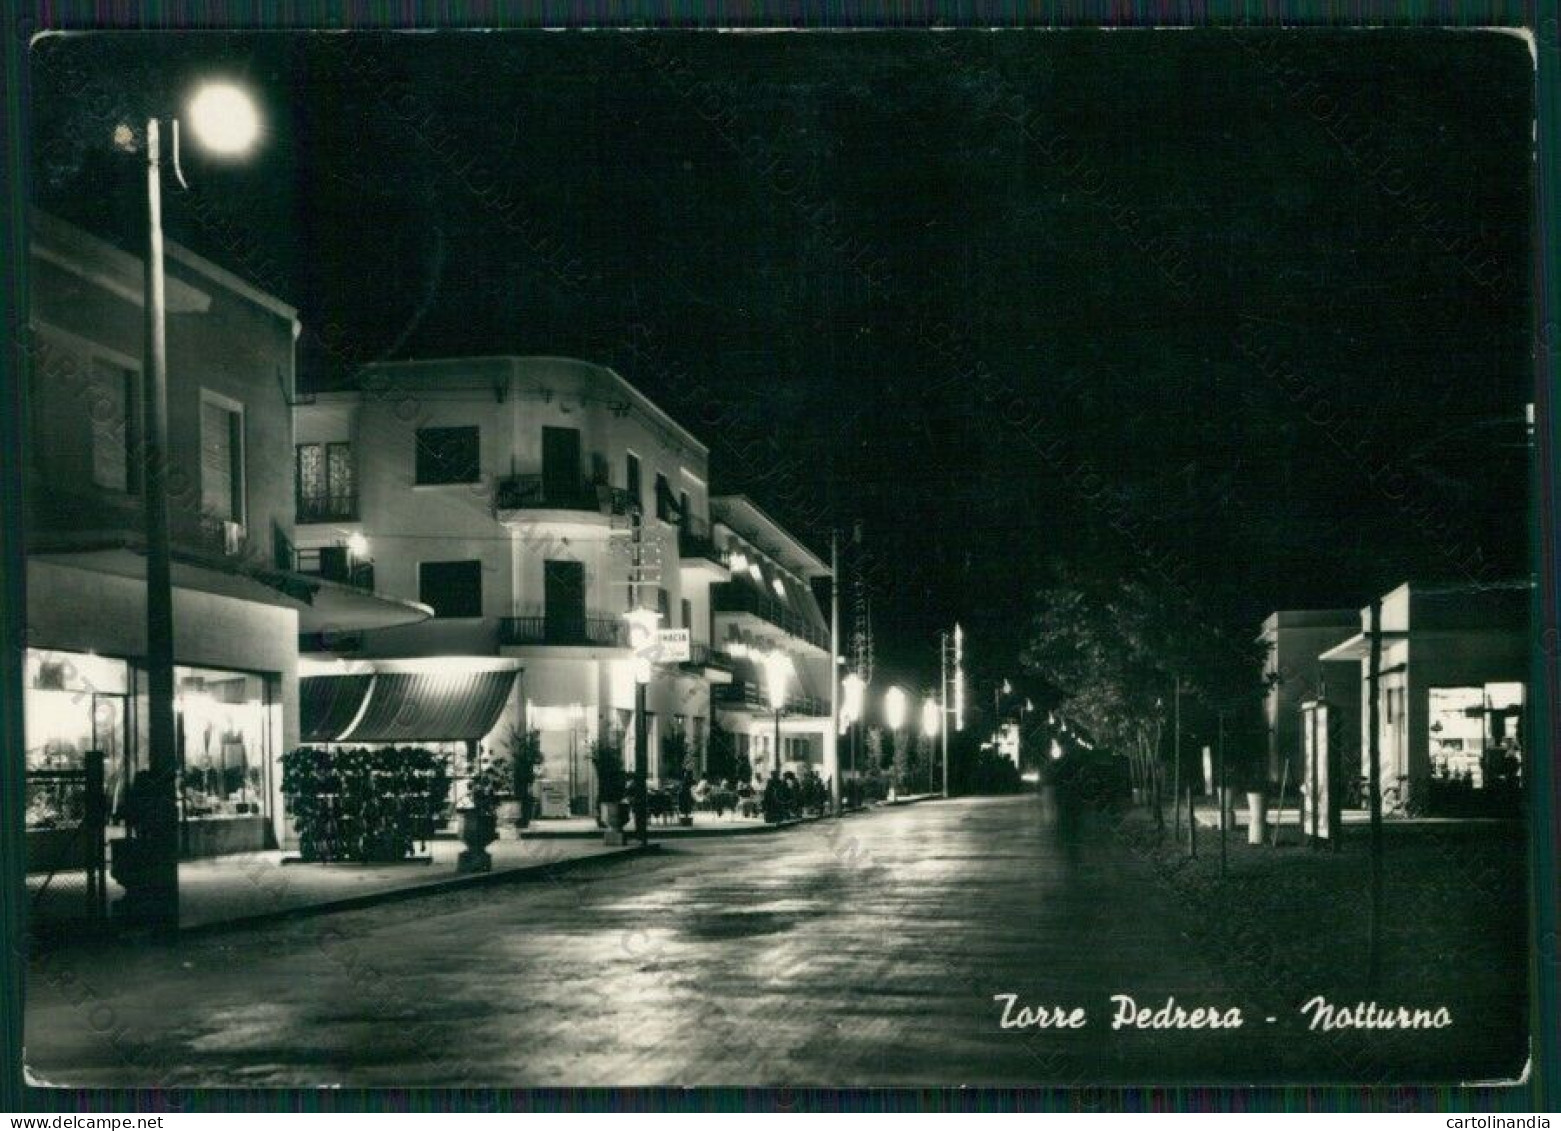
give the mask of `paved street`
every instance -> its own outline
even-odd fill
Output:
[[[1326,1043],[1288,1014],[1268,1024],[1263,1004],[1223,984],[1182,932],[1189,919],[1144,862],[1097,829],[1076,865],[1059,852],[1039,798],[1025,797],[928,803],[811,825],[778,835],[675,843],[658,855],[543,883],[486,888],[185,941],[174,948],[69,953],[35,964],[27,1026],[28,1062],[37,1077],[64,1084],[293,1085],[952,1084],[1339,1078],[1345,1075]],[[1143,1006],[1243,1006],[1242,1030],[1112,1032],[1110,994],[1129,993]],[[995,994],[1016,993],[1023,1005],[1084,1006],[1089,1024],[1079,1031],[1002,1031]]]

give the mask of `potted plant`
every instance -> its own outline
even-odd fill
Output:
[[[500,794],[506,784],[502,760],[494,760],[485,754],[474,751],[467,755],[465,790],[457,805],[460,821],[460,837],[466,848],[458,857],[457,870],[463,874],[491,871],[492,859],[486,848],[498,838],[497,815]]]
[[[693,813],[695,801],[693,789],[693,772],[685,768],[676,795],[676,804],[680,826],[689,827],[693,825]]]
[[[537,775],[537,767],[545,761],[541,748],[540,732],[534,728],[525,730],[511,726],[504,742],[508,751],[508,765],[513,768],[512,778],[506,787],[506,794],[499,803],[498,812],[499,835],[503,839],[518,839],[521,831],[528,827],[536,812],[536,801],[533,790]]]
[[[623,831],[626,819],[624,796],[626,788],[626,777],[622,763],[623,754],[620,745],[611,738],[599,738],[592,746],[590,758],[597,779],[599,823],[605,830],[604,843],[610,845],[621,845],[625,842]]]
[[[511,748],[511,761],[513,766],[514,790],[522,805],[520,828],[527,828],[535,817],[538,803],[533,791],[538,775],[537,770],[544,762],[539,730],[529,727],[524,734],[513,736]]]

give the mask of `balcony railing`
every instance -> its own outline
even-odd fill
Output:
[[[762,712],[773,713],[773,707],[763,689],[755,682],[738,680],[730,683],[716,685],[710,690],[716,703],[725,705],[752,708]],[[829,703],[810,695],[793,694],[788,697],[782,714],[815,717],[829,716]]]
[[[548,617],[544,615],[527,615],[502,618],[500,626],[500,643],[507,646],[537,645],[558,646],[585,646],[623,648],[628,646],[628,623],[619,615],[594,613],[583,617]]]
[[[701,558],[723,566],[728,566],[728,554],[715,543],[708,521],[694,516],[685,516],[679,526],[678,536],[680,557],[686,559]]]
[[[358,499],[355,492],[310,496],[299,495],[296,500],[296,510],[295,519],[297,523],[342,522],[358,521]]]
[[[818,629],[784,603],[758,592],[743,582],[727,582],[712,586],[711,592],[715,613],[747,613],[758,617],[799,639],[806,641],[827,652],[831,649],[827,632]]]
[[[547,482],[541,474],[509,475],[498,480],[495,493],[495,506],[498,511],[525,510],[529,509],[589,511],[607,515],[627,515],[638,509],[638,504],[626,490],[605,484],[581,483],[562,486]]]
[[[374,562],[354,558],[345,546],[324,547],[300,549],[295,552],[295,571],[304,575],[344,584],[372,592],[374,588]]]
[[[692,641],[690,645],[690,659],[683,666],[691,668],[715,668],[726,671],[733,671],[733,660],[728,654],[700,641]]]

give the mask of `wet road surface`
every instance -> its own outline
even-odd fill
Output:
[[[173,946],[63,951],[34,963],[27,1020],[27,1061],[36,1078],[69,1085],[449,1086],[1038,1084],[1263,1080],[1279,1075],[1338,1076],[1287,1016],[1277,1026],[1224,982],[1183,931],[1188,915],[1142,859],[1098,830],[1070,864],[1036,796],[923,803],[756,837],[683,841],[645,858],[540,883],[497,886],[199,938]],[[1148,1006],[1246,1006],[1242,1030],[1112,1032],[1112,993]],[[1004,992],[1026,1004],[1084,1008],[1087,1026],[1069,1031],[1001,1028]]]

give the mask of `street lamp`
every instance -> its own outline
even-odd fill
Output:
[[[647,778],[648,766],[647,687],[652,677],[653,664],[661,653],[657,628],[661,614],[651,609],[637,608],[623,614],[628,624],[635,692],[635,768],[633,802],[636,824],[641,845],[648,845],[648,811]]]
[[[924,735],[929,738],[935,738],[939,735],[941,728],[942,705],[934,698],[930,697],[923,701],[921,722]]]
[[[908,707],[906,693],[897,686],[892,686],[885,692],[884,703],[885,720],[892,735],[897,762],[901,762],[899,754],[900,739],[899,732],[906,720]],[[897,779],[898,765],[896,771],[896,787],[900,784]]]
[[[786,702],[789,682],[795,671],[793,662],[789,654],[783,651],[775,650],[765,654],[762,658],[768,700],[774,712],[775,723],[774,742],[774,774],[778,776],[781,763],[780,756],[780,718]]]
[[[854,775],[858,772],[858,763],[856,743],[860,731],[858,725],[864,716],[866,682],[860,674],[853,671],[847,673],[842,682],[845,701],[842,713],[842,732],[851,726],[851,769]]]
[[[944,706],[935,698],[930,696],[923,701],[921,721],[924,736],[928,739],[936,739],[944,729],[943,722]],[[932,787],[932,765],[929,757],[927,769],[929,792]],[[945,744],[943,762],[946,767],[946,746]],[[947,796],[946,783],[942,795]]]
[[[144,264],[144,339],[142,449],[147,578],[146,585],[148,711],[147,787],[138,789],[135,835],[142,844],[131,850],[138,858],[127,876],[135,875],[116,911],[125,918],[137,920],[167,931],[177,930],[179,920],[177,775],[178,765],[174,695],[174,623],[166,457],[167,403],[166,283],[162,221],[162,187],[161,120],[153,117],[146,122],[143,146],[146,161],[147,237]],[[228,157],[247,152],[259,135],[259,116],[251,100],[235,86],[212,83],[197,91],[186,112],[204,148]],[[185,183],[179,165],[179,118],[171,118],[173,168],[181,184]],[[116,142],[133,145],[131,132],[122,125],[116,132]]]
[[[884,700],[885,720],[891,731],[898,731],[904,724],[907,712],[907,698],[905,692],[897,686],[892,686],[886,691]]]

